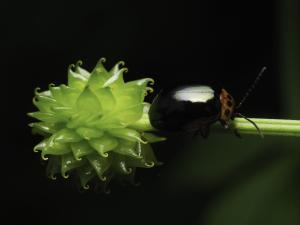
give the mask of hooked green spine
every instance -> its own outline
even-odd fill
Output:
[[[35,132],[42,135],[44,139],[34,147],[34,151],[40,151],[43,159],[48,160],[47,169],[48,176],[54,179],[59,172],[66,179],[71,173],[77,174],[82,187],[87,189],[92,180],[100,183],[102,187],[106,187],[110,180],[114,178],[133,181],[135,171],[137,167],[149,168],[159,164],[152,150],[150,143],[164,140],[165,139],[150,132],[154,130],[149,124],[148,112],[150,104],[143,100],[148,91],[153,91],[152,87],[147,87],[148,83],[154,84],[153,79],[149,78],[125,82],[123,76],[128,68],[122,68],[124,61],[118,62],[111,70],[107,71],[103,64],[105,59],[101,58],[91,73],[81,67],[81,60],[68,68],[68,85],[63,84],[58,86],[50,84],[48,90],[40,92],[36,89],[33,103],[39,110],[28,115],[40,121],[29,124]]]

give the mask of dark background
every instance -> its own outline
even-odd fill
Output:
[[[68,65],[80,59],[84,62],[83,67],[91,70],[100,57],[106,57],[108,68],[120,60],[124,60],[129,70],[124,79],[131,80],[149,76],[155,79],[155,91],[173,84],[213,81],[225,87],[237,100],[241,99],[263,65],[269,68],[241,111],[251,117],[288,118],[291,114],[295,120],[300,117],[299,111],[291,111],[295,104],[287,94],[289,87],[299,87],[299,74],[289,76],[289,85],[285,79],[288,75],[287,63],[289,54],[281,49],[296,50],[291,64],[296,68],[299,61],[297,47],[286,44],[285,32],[290,32],[288,14],[295,16],[289,20],[298,22],[299,16],[294,6],[284,8],[285,3],[264,1],[235,2],[223,1],[200,1],[196,4],[185,1],[99,1],[95,2],[37,1],[12,1],[1,4],[1,48],[2,110],[5,114],[2,118],[3,125],[1,163],[3,167],[2,176],[4,219],[8,220],[5,224],[128,224],[291,224],[299,224],[298,210],[299,185],[296,181],[299,162],[297,154],[278,139],[266,138],[265,142],[255,137],[246,136],[243,140],[238,140],[230,134],[219,135],[214,134],[207,140],[185,136],[172,138],[163,143],[154,145],[158,158],[165,163],[162,167],[150,170],[140,169],[138,176],[142,183],[140,187],[113,187],[110,195],[97,194],[93,192],[79,193],[70,180],[49,181],[46,177],[38,155],[31,151],[39,139],[32,136],[27,124],[32,120],[25,113],[35,110],[31,101],[35,87],[47,88],[49,83],[66,83]],[[290,143],[295,139],[283,138],[284,143]]]

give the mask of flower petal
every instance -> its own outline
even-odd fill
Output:
[[[36,96],[47,97],[52,97],[52,95],[50,91],[48,90],[40,92],[39,93],[40,89],[38,86],[35,90],[35,94]]]
[[[103,181],[107,180],[106,179],[106,177],[104,175],[105,171],[109,168],[111,164],[111,160],[107,158],[105,158],[96,153],[92,154],[89,154],[87,157],[88,161],[89,161],[91,166],[93,167],[99,178]]]
[[[81,141],[81,137],[74,131],[70,129],[64,128],[66,129],[61,129],[61,130],[57,132],[53,135],[52,136],[53,141],[62,142],[60,143],[76,142]]]
[[[152,148],[150,144],[137,143],[137,147],[138,151],[140,151],[144,158],[147,163],[150,164],[154,163],[155,164],[160,164],[162,163],[158,162],[155,156]]]
[[[78,134],[84,139],[89,140],[93,138],[98,138],[102,136],[103,135],[103,131],[96,129],[84,127],[81,127],[76,129],[77,134]]]
[[[99,128],[103,128],[103,129],[123,127],[135,122],[141,118],[143,113],[143,104],[139,104],[121,110],[112,112],[106,115],[105,115],[98,121],[93,124]]]
[[[57,130],[54,125],[54,124],[43,122],[37,122],[29,124],[30,127],[37,129],[43,132],[52,134],[56,132]]]
[[[76,103],[77,107],[77,109],[81,112],[87,112],[94,115],[101,114],[102,110],[101,105],[96,95],[91,91],[89,87],[86,87],[83,91],[78,98]]]
[[[35,145],[35,150],[42,150],[42,151],[41,155],[43,159],[48,159],[44,156],[49,155],[61,155],[69,153],[71,150],[70,146],[68,144],[64,143],[57,142],[53,141],[51,137],[48,139],[46,139],[46,142],[42,144],[44,144],[44,146],[41,145],[41,143],[36,146]]]
[[[102,59],[99,60],[96,66],[92,72],[90,78],[89,76],[88,84],[93,90],[97,89],[102,88],[105,83],[111,76],[111,74],[109,74],[105,68],[104,69],[103,62],[106,60],[102,58]]]
[[[74,111],[72,107],[64,106],[55,106],[51,108],[54,113],[59,117],[64,118],[64,121],[68,120],[68,119],[74,115]]]
[[[109,82],[107,81],[104,85],[108,86],[108,85],[112,87],[117,88],[123,85],[124,85],[123,73],[127,72],[127,68],[120,69],[120,66],[124,66],[126,64],[122,61],[117,62],[115,65],[109,72],[111,76],[111,78]],[[114,82],[111,82],[112,81]]]
[[[137,120],[132,123],[128,124],[128,127],[136,130],[143,131],[153,131],[154,129],[151,125],[149,120],[149,116],[148,112],[149,110],[150,104],[146,102],[144,102],[143,105],[143,112],[141,117]]]
[[[90,73],[86,70],[81,67],[82,63],[83,65],[82,61],[79,60],[76,64],[75,67],[75,72],[79,74],[88,79],[90,77]]]
[[[87,185],[88,182],[97,175],[94,169],[91,165],[87,164],[79,168],[77,168],[77,170],[80,180],[81,185],[84,189],[88,189],[89,187],[89,185]]]
[[[107,87],[105,88],[101,88],[94,90],[93,89],[93,93],[97,96],[98,100],[100,103],[102,107],[103,113],[104,115],[108,113],[113,111],[114,110],[116,105],[116,101],[112,93],[111,88]]]
[[[69,171],[84,165],[86,163],[85,160],[78,160],[73,157],[72,153],[68,153],[70,154],[66,154],[62,155],[61,160],[61,172],[62,176],[66,178],[68,177],[66,173]]]
[[[108,133],[116,137],[118,137],[127,140],[132,141],[145,143],[141,138],[140,133],[135,130],[127,128],[115,128],[117,129],[113,129],[107,130]]]
[[[94,123],[94,121],[98,121],[101,117],[101,115],[92,115],[91,113],[87,112],[82,112],[79,114],[80,113],[76,113],[70,118],[69,119],[66,125],[68,128],[73,129],[80,127],[83,125],[90,127],[91,126],[95,126]]]
[[[40,95],[36,95],[33,99],[33,104],[42,112],[52,112],[51,107],[59,105],[58,104],[58,102],[54,99],[51,97]]]
[[[109,73],[111,74],[111,76],[103,85],[103,87],[107,87],[110,86],[114,87],[118,87],[124,83],[123,78],[123,73],[125,73],[129,70],[127,68],[123,68],[113,73]]]
[[[148,162],[144,160],[146,159],[140,158],[142,159],[132,158],[128,158],[127,160],[127,164],[129,167],[133,167],[134,169],[134,167],[147,168],[151,168],[155,166],[155,163],[152,161]]]
[[[50,157],[49,158],[49,159],[46,170],[46,173],[48,177],[54,180],[56,179],[56,174],[60,173],[61,167],[61,161],[59,156],[52,156]]]
[[[127,158],[125,156],[119,155],[115,155],[114,160],[112,165],[115,171],[120,174],[127,175],[131,174],[133,170],[127,165]]]
[[[108,135],[107,135],[102,136],[102,137],[90,140],[89,143],[102,157],[108,157],[108,153],[107,152],[112,150],[118,146],[118,142],[115,138]]]
[[[76,67],[73,64],[69,66],[68,71],[68,87],[69,85],[72,89],[73,88],[80,90],[83,90],[85,88],[87,81],[88,83],[88,78],[79,73],[73,71],[72,68]]]
[[[133,87],[140,90],[141,91],[140,95],[141,101],[143,101],[145,96],[147,95],[147,91],[153,92],[153,89],[151,87],[147,87],[148,83],[153,84],[154,84],[154,80],[151,78],[143,78],[145,79],[141,79],[128,82],[124,85],[127,87]]]
[[[129,107],[137,105],[142,103],[142,97],[140,96],[144,96],[144,90],[142,90],[133,86],[131,86],[125,87],[125,86],[121,88],[112,89],[113,94],[115,99],[116,99],[116,109],[114,110],[119,111],[125,109]]]
[[[87,142],[83,141],[80,142],[72,143],[71,142],[70,146],[74,156],[76,160],[81,160],[81,158],[87,155],[93,153],[91,152],[95,152],[94,151]]]
[[[27,115],[31,117],[35,118],[44,122],[50,123],[65,122],[66,120],[66,118],[58,116],[56,114],[48,112],[42,112],[38,111],[36,112],[28,113]]]
[[[138,144],[134,141],[130,141],[121,139],[117,141],[119,141],[119,145],[113,150],[113,152],[126,156],[137,158],[141,158],[141,157],[136,150],[136,145]]]
[[[142,137],[149,143],[152,143],[164,141],[167,139],[164,137],[158,136],[152,133],[147,132],[143,132],[145,133],[142,133]]]
[[[65,85],[60,85],[61,90],[63,94],[63,105],[65,106],[74,107],[76,103],[77,99],[81,93],[81,91],[77,89],[70,87],[69,87]]]
[[[136,150],[141,157],[142,155],[142,159],[141,160],[132,158],[128,158],[128,165],[131,167],[138,167],[149,168],[154,166],[155,165],[160,165],[161,163],[157,161],[157,160],[150,145],[148,144],[143,144],[139,142],[137,144],[137,148]]]
[[[49,87],[51,94],[52,95],[54,100],[59,103],[60,103],[60,104],[65,102],[64,96],[62,92],[61,87],[57,87],[49,85]]]

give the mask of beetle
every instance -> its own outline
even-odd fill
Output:
[[[229,129],[230,121],[237,117],[241,117],[247,120],[255,126],[259,134],[263,137],[263,135],[257,125],[247,117],[238,112],[238,110],[246,99],[257,83],[266,69],[264,66],[238,105],[230,93],[224,88],[219,88],[204,84],[199,84],[182,86],[169,90],[162,90],[154,99],[149,110],[149,119],[152,126],[161,131],[171,132],[186,131],[192,131],[196,134],[200,133],[203,138],[207,138],[209,134],[209,130],[211,125],[216,122],[219,121],[225,129]],[[236,135],[240,137],[236,130],[234,130]]]

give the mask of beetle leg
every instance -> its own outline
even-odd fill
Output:
[[[220,122],[224,129],[229,129],[230,128],[228,123],[226,121],[222,120],[220,120]]]
[[[237,129],[233,129],[233,131],[236,137],[241,138],[242,138],[242,137],[238,131]]]
[[[220,120],[221,125],[225,128],[223,129],[228,129],[232,130],[236,137],[241,138],[243,137],[239,134],[237,129],[230,127],[228,123],[226,121],[222,120]]]

